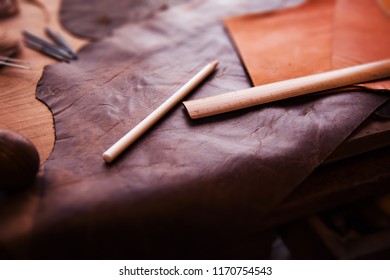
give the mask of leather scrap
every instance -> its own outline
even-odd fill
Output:
[[[224,22],[231,37],[254,85],[256,86],[328,71],[332,68],[332,47],[333,13],[335,0],[313,0],[292,8],[266,13],[244,15],[236,17],[226,18]]]
[[[132,0],[123,0],[114,2],[105,0],[86,0],[82,1],[74,0],[63,0],[61,5],[60,14],[60,18],[65,28],[77,36],[92,39],[98,39],[110,35],[115,29],[128,22],[138,22],[149,17],[153,17],[153,14],[165,11],[171,7],[183,3],[190,1],[188,0],[144,0],[140,1]]]

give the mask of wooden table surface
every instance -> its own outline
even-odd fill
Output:
[[[39,152],[42,165],[49,156],[54,146],[55,138],[53,119],[51,113],[47,106],[35,98],[35,90],[45,65],[56,63],[58,62],[24,46],[21,41],[22,37],[21,30],[27,30],[41,37],[45,37],[44,32],[44,27],[49,26],[54,30],[62,34],[76,50],[85,44],[86,41],[73,37],[60,26],[58,19],[58,13],[60,0],[40,0],[44,7],[39,7],[26,1],[19,1],[20,9],[20,13],[13,17],[6,19],[0,20],[0,35],[5,33],[9,36],[19,40],[21,47],[21,54],[19,58],[30,62],[31,70],[24,70],[11,67],[4,67],[0,68],[0,128],[4,128],[12,130],[21,134],[30,140],[37,148]]]
[[[53,119],[50,111],[47,106],[35,98],[35,92],[36,86],[42,74],[43,69],[46,65],[58,62],[32,50],[27,48],[21,44],[21,54],[19,58],[30,62],[32,70],[24,70],[8,67],[4,67],[0,68],[0,128],[4,128],[12,130],[21,134],[30,140],[37,148],[39,152],[42,166],[50,154],[54,146],[55,138]],[[62,28],[59,22],[58,15],[60,0],[40,0],[44,8],[32,4],[26,1],[19,1],[20,9],[20,13],[16,16],[6,19],[0,20],[0,35],[4,33],[18,39],[21,43],[21,30],[27,30],[39,36],[44,37],[44,27],[49,26],[54,30],[61,33],[76,50],[80,48],[88,42],[74,37]],[[348,141],[356,139],[381,132],[390,130],[390,121],[371,121],[366,123],[362,126],[352,135]]]
[[[55,138],[53,119],[52,115],[47,106],[35,98],[35,90],[45,65],[56,63],[58,62],[27,48],[23,46],[20,58],[30,62],[32,70],[23,70],[6,67],[0,68],[0,128],[5,128],[18,132],[32,141],[39,151],[42,165],[49,156],[54,146]],[[48,25],[55,31],[60,31],[76,51],[88,42],[73,37],[62,28],[58,21],[58,12],[60,0],[40,0],[46,8],[49,19],[45,14],[42,9],[25,1],[20,1],[20,14],[12,18],[0,21],[0,34],[4,32],[21,39],[21,30],[27,30],[44,38],[44,27]],[[28,193],[10,203],[7,212],[2,214],[0,221],[0,239],[10,248],[17,251],[20,245],[18,237],[24,237],[30,232],[34,222],[34,215],[38,207],[38,196]],[[305,195],[299,193],[288,201],[270,217],[269,226],[273,226],[286,220],[287,213],[293,213],[294,219],[306,215],[302,212],[312,206],[311,212],[321,210],[323,204],[317,203],[333,197],[335,192],[340,193],[338,189],[324,194],[319,185],[310,195],[304,187]],[[380,131],[386,131],[390,129],[390,122],[386,122],[386,128],[382,121],[379,128],[377,122],[371,122],[354,133],[353,137],[357,138]],[[341,192],[350,193],[350,189],[346,186]],[[367,178],[375,177],[376,175],[367,174]],[[318,206],[318,210],[313,206],[316,202]],[[308,207],[301,207],[302,203]],[[368,186],[364,189],[373,189]],[[310,203],[305,201],[310,199]]]

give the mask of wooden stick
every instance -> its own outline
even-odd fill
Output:
[[[105,152],[104,152],[102,156],[104,160],[108,163],[112,162],[114,159],[130,145],[134,142],[144,133],[151,127],[170,110],[178,103],[190,92],[203,81],[206,77],[210,75],[218,65],[218,61],[213,61],[200,70],[200,71],[183,86],[177,91],[155,110],[136,126],[124,136]]]
[[[390,59],[379,61],[346,68],[308,76],[278,82],[223,94],[196,100],[187,101],[183,103],[191,118],[195,119],[214,115],[249,107],[279,100],[295,97],[307,94],[346,86],[390,77]]]

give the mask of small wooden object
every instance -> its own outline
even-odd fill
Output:
[[[196,119],[241,109],[262,104],[312,93],[341,87],[390,77],[390,59],[379,61],[327,72],[273,83],[218,95],[201,99],[183,102],[184,105],[192,119]]]
[[[19,9],[18,2],[15,0],[0,0],[0,19],[10,17],[15,15],[19,13]]]
[[[134,142],[144,133],[150,128],[170,110],[198,85],[208,76],[212,73],[217,66],[219,61],[213,61],[207,65],[202,69],[182,87],[177,91],[169,98],[149,115],[105,152],[104,152],[102,156],[104,160],[108,163],[112,162],[115,158]]]
[[[37,150],[33,143],[31,143],[28,139],[17,133],[9,130],[0,128],[0,191],[11,192],[20,190],[25,188],[31,186],[40,167],[40,158]]]

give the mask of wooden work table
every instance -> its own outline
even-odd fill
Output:
[[[265,220],[263,230],[274,227],[294,219],[299,219],[315,212],[324,210],[350,201],[357,200],[376,194],[383,194],[388,192],[387,184],[390,178],[386,169],[389,163],[389,148],[361,156],[356,159],[339,162],[334,165],[327,165],[320,167],[310,176],[306,182],[289,197]],[[55,134],[52,114],[47,106],[35,98],[35,90],[45,66],[58,62],[21,45],[21,54],[19,58],[30,62],[31,70],[24,70],[7,67],[0,68],[0,127],[12,130],[21,134],[33,142],[37,148],[41,159],[41,172],[43,171],[42,167],[50,155],[55,143]],[[44,37],[44,27],[49,26],[56,31],[60,31],[73,47],[76,50],[83,46],[87,41],[73,37],[60,26],[58,19],[60,0],[41,0],[47,11],[24,1],[20,1],[20,14],[14,17],[0,21],[1,33],[5,30],[8,34],[21,39],[21,30],[27,30],[39,36]],[[10,247],[18,248],[13,242],[18,243],[18,236],[24,239],[31,229],[33,224],[33,217],[38,205],[38,197],[30,196],[22,206],[18,202],[10,203],[14,208],[9,210],[10,216],[0,222],[0,227],[7,230],[0,232],[0,240],[10,240]],[[378,122],[369,122],[355,132],[349,142],[356,142],[356,139],[365,137],[366,135],[379,130],[390,131],[390,122],[385,126],[381,123],[382,128],[378,128]],[[334,178],[340,177],[345,170],[350,175],[335,183]],[[335,151],[334,160],[344,157],[343,151]],[[366,165],[371,168],[359,170],[358,166]],[[323,182],[324,174],[329,178],[328,182]],[[381,165],[376,169],[378,158]],[[355,184],[358,180],[362,184]],[[378,176],[382,179],[377,181]]]
[[[31,70],[23,70],[10,67],[4,67],[0,68],[0,107],[1,114],[0,123],[0,128],[4,128],[12,130],[21,134],[30,140],[37,147],[41,160],[42,165],[50,155],[54,145],[55,139],[55,135],[52,114],[45,104],[36,99],[35,94],[36,86],[41,76],[45,66],[51,64],[58,62],[23,46],[21,39],[21,30],[27,30],[39,36],[45,37],[44,32],[45,26],[49,26],[53,29],[60,32],[76,50],[80,48],[88,42],[73,36],[63,29],[59,22],[58,15],[60,0],[42,0],[43,7],[39,7],[24,1],[20,1],[20,13],[17,15],[8,19],[4,19],[0,21],[1,30],[0,35],[5,31],[8,36],[19,39],[21,47],[21,54],[19,58],[30,62]],[[356,142],[356,139],[363,137],[369,134],[390,130],[390,121],[385,122],[371,121],[366,123],[362,126],[350,137],[349,141]],[[333,156],[336,158],[340,157],[340,150]]]
[[[0,122],[0,128],[4,128],[12,130],[19,133],[27,138],[37,147],[41,160],[41,165],[48,158],[54,146],[55,136],[52,114],[45,104],[36,99],[35,94],[36,86],[46,65],[58,62],[24,46],[21,41],[21,31],[26,30],[44,38],[44,30],[45,26],[49,26],[54,30],[59,31],[69,42],[76,50],[87,42],[84,40],[78,39],[72,36],[61,27],[58,20],[58,13],[60,0],[41,0],[45,8],[36,6],[26,1],[19,1],[20,9],[20,13],[13,17],[6,19],[0,20],[0,35],[5,31],[8,36],[19,40],[21,47],[21,54],[19,58],[25,60],[29,61],[32,70],[25,70],[8,67],[4,67],[0,68],[0,108],[1,115]]]
[[[35,94],[36,86],[46,65],[53,64],[58,62],[24,46],[21,41],[21,31],[26,30],[45,38],[44,31],[45,26],[49,26],[54,30],[59,31],[65,37],[75,50],[80,48],[88,42],[73,36],[63,29],[59,22],[58,15],[60,0],[42,0],[43,7],[39,7],[24,1],[20,1],[20,13],[17,15],[8,19],[4,19],[0,21],[1,30],[5,30],[7,35],[20,40],[21,54],[19,58],[30,62],[31,70],[23,70],[10,67],[6,67],[0,68],[0,109],[1,113],[0,124],[0,128],[4,128],[12,130],[21,134],[30,140],[37,148],[40,155],[42,165],[48,158],[54,146],[55,138],[55,134],[52,114],[45,104],[36,99]],[[355,143],[357,139],[365,137],[376,133],[390,130],[390,121],[384,122],[371,120],[359,128],[348,140]],[[340,147],[333,157],[336,158],[343,157],[342,153],[343,147]]]

